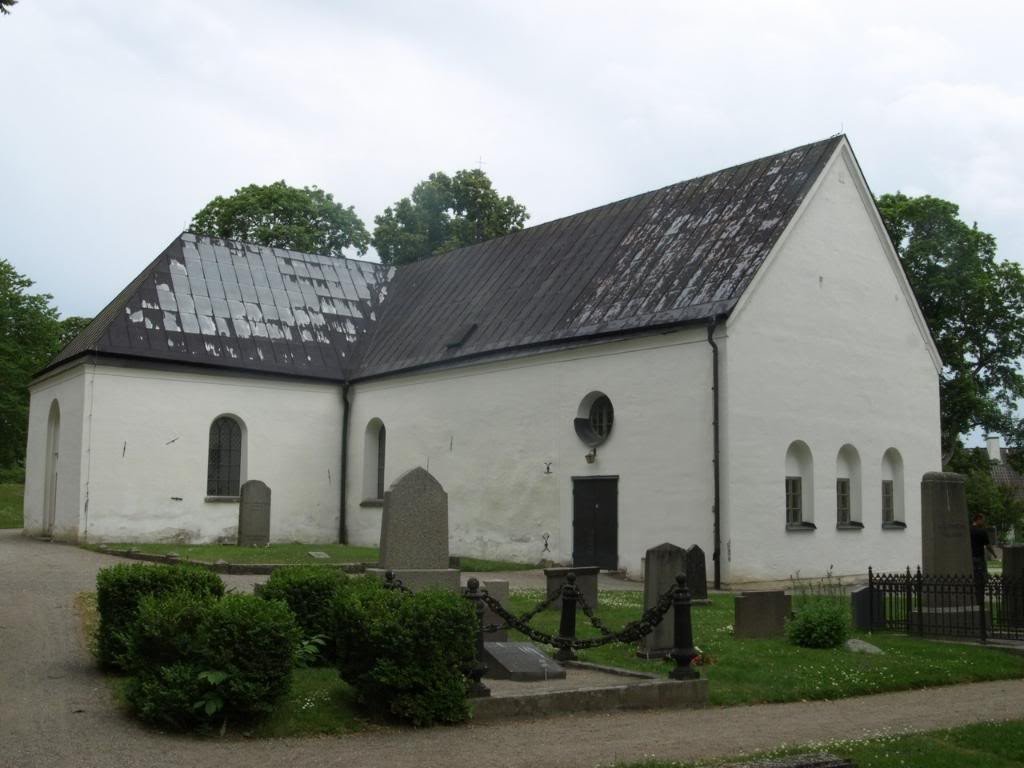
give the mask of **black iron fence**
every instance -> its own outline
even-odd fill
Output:
[[[922,636],[942,638],[972,638],[984,642],[988,640],[1024,640],[1024,579],[991,574],[977,579],[972,575],[925,575],[919,567],[913,574],[908,567],[904,573],[876,573],[869,568],[870,623],[876,628]]]

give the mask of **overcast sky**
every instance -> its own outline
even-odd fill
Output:
[[[1024,259],[1024,4],[973,2],[593,2],[364,2],[221,0],[21,0],[0,22],[0,254],[51,294],[64,315],[94,315],[175,237],[208,200],[243,185],[285,179],[290,185],[319,185],[356,210],[372,231],[373,217],[433,171],[482,166],[501,193],[513,195],[540,222],[832,135],[847,132],[874,192],[930,193],[960,203],[964,217],[997,236],[1002,257]]]

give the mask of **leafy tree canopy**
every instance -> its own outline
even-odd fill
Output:
[[[416,185],[410,197],[403,198],[375,218],[373,244],[384,264],[397,266],[522,229],[528,215],[525,206],[518,204],[511,196],[499,197],[486,173],[479,169],[457,171],[452,178],[441,172],[431,174],[428,179]]]
[[[10,13],[10,9],[13,5],[17,4],[18,0],[0,0],[0,15],[7,15]]]
[[[1009,445],[1024,445],[1024,420],[1016,414],[1017,402],[1024,397],[1024,378],[1020,367],[1024,352],[1024,274],[1017,262],[997,260],[995,237],[961,221],[957,204],[931,196],[911,197],[899,193],[883,195],[877,202],[886,227],[900,257],[944,364],[940,384],[943,461],[947,464],[962,436],[975,428],[1002,434]]]
[[[367,229],[352,207],[345,207],[334,201],[333,196],[315,186],[299,188],[290,187],[283,180],[267,185],[251,185],[238,189],[229,197],[217,196],[193,217],[189,230],[194,233],[258,243],[264,245],[287,248],[303,252],[342,257],[345,248],[354,248],[359,255],[366,253],[370,240]]]
[[[49,304],[53,298],[47,294],[33,294],[28,291],[33,284],[31,280],[17,272],[9,262],[0,257],[0,436],[0,469],[23,463],[27,434],[29,397],[28,386],[33,377],[89,320],[75,317],[59,321],[57,310]]]

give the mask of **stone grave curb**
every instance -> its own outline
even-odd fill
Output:
[[[243,564],[210,562],[186,559],[174,556],[143,553],[130,550],[104,548],[90,550],[99,553],[129,559],[162,564],[186,564],[201,567],[220,574],[233,575],[268,575],[277,569],[299,564],[291,563],[269,564],[249,563]],[[347,573],[358,574],[364,573],[369,566],[374,568],[375,564],[357,563],[333,563],[311,562],[302,564],[314,566],[339,569]]]
[[[537,718],[589,711],[606,711],[624,709],[701,708],[708,706],[708,681],[704,678],[680,681],[633,671],[582,662],[563,662],[565,668],[589,669],[619,676],[633,682],[625,682],[621,685],[606,685],[564,690],[527,693],[509,696],[495,696],[471,700],[473,722],[485,722],[515,718]]]

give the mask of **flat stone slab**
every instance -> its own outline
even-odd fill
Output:
[[[542,682],[518,682],[507,680],[484,680],[491,691],[491,697],[471,700],[474,721],[504,720],[515,717],[538,717],[590,711],[607,711],[623,709],[682,708],[704,708],[708,701],[708,681],[704,679],[680,681],[568,661],[565,665],[567,678]]]
[[[328,559],[331,557],[328,553],[320,551],[310,551],[306,553],[315,559]]]
[[[565,679],[566,670],[556,661],[548,656],[533,644],[528,642],[484,642],[485,663],[489,666],[485,679],[509,679],[515,681],[542,681],[552,679]]]
[[[739,763],[731,763],[721,766],[721,768],[855,768],[855,764],[851,761],[828,753],[807,753],[778,758],[770,758]]]
[[[857,638],[850,638],[844,644],[844,648],[848,651],[856,653],[863,653],[873,655],[881,655],[885,653],[878,647],[872,644]]]

